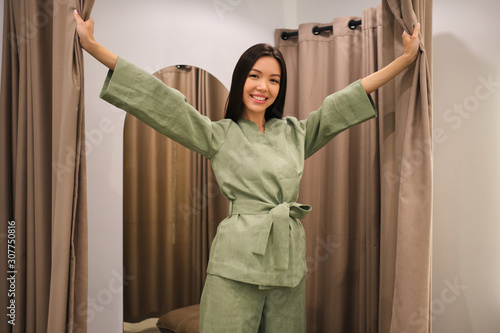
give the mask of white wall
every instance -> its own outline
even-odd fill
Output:
[[[297,13],[299,23],[306,23],[310,22],[325,23],[331,22],[335,17],[350,16],[354,16],[361,17],[363,9],[376,6],[382,2],[379,0],[365,0],[343,1],[319,0],[298,0]]]
[[[500,44],[497,34],[500,27],[497,16],[500,11],[500,3],[496,0],[480,0],[472,2],[460,2],[449,0],[434,0],[434,130],[442,132],[442,139],[435,143],[434,194],[434,246],[433,287],[434,333],[500,332],[500,134]]]

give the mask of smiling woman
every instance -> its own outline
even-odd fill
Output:
[[[102,98],[124,109],[161,133],[206,157],[210,160],[222,193],[230,202],[230,215],[221,222],[211,248],[207,271],[208,275],[201,299],[200,316],[200,327],[202,332],[237,331],[244,325],[258,325],[262,318],[270,329],[279,327],[288,332],[303,332],[305,328],[305,317],[304,278],[306,271],[304,230],[300,221],[310,211],[311,207],[297,203],[299,185],[305,159],[321,148],[334,136],[349,127],[375,116],[372,102],[359,80],[342,91],[327,97],[322,107],[301,122],[292,116],[280,120],[273,112],[267,122],[265,136],[256,128],[255,123],[239,118],[237,122],[229,119],[213,122],[207,117],[200,115],[191,105],[187,104],[184,96],[123,59],[119,57],[113,72],[109,71],[101,94]],[[287,299],[286,305],[279,308],[281,314],[263,312],[263,308],[251,304],[260,304],[266,308],[272,306],[273,300],[269,298],[269,306],[263,303],[268,297],[268,288],[280,288]],[[254,62],[239,81],[246,81]],[[137,87],[142,93],[129,93],[132,87]],[[236,319],[232,324],[225,321],[229,317]],[[277,105],[280,96],[280,92],[273,105]],[[251,316],[251,323],[247,321],[246,315]],[[230,294],[227,290],[240,290]]]
[[[308,205],[297,203],[299,186],[305,160],[324,146],[336,135],[350,127],[375,117],[374,105],[369,93],[400,73],[416,59],[419,46],[418,25],[411,34],[405,33],[402,38],[406,49],[403,55],[378,72],[370,75],[325,98],[323,104],[303,120],[282,116],[286,89],[286,71],[282,55],[276,48],[263,44],[254,45],[244,53],[237,64],[227,107],[226,119],[214,122],[187,103],[185,96],[124,59],[113,54],[93,39],[93,25],[91,21],[84,22],[75,14],[82,44],[90,54],[110,68],[100,96],[105,100],[123,109],[166,136],[210,160],[222,194],[230,201],[229,215],[220,223],[211,248],[206,280],[201,299],[200,327],[202,332],[238,331],[250,327],[255,331],[260,327],[272,331],[303,332],[305,328],[305,234],[301,221],[312,208]],[[277,290],[287,300],[278,306],[272,295]]]

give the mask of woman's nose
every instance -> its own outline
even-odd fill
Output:
[[[267,91],[268,89],[267,85],[265,81],[260,81],[257,87],[258,90],[263,91]]]

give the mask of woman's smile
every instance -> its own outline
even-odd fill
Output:
[[[254,100],[255,102],[260,103],[265,103],[267,101],[268,97],[263,95],[256,94],[252,94],[251,96]]]

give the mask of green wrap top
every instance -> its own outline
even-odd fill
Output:
[[[303,121],[293,117],[273,118],[265,123],[265,133],[261,133],[256,124],[241,118],[237,123],[229,119],[214,121],[202,115],[189,104],[180,92],[167,86],[158,79],[123,59],[119,58],[114,71],[109,71],[100,95],[105,100],[130,113],[159,132],[206,157],[210,160],[222,194],[230,201],[229,216],[219,224],[216,236],[212,244],[207,272],[227,278],[266,287],[277,286],[293,287],[299,283],[306,273],[304,229],[300,221],[312,208],[308,205],[296,203],[305,159],[311,156],[336,135],[349,127],[376,116],[374,104],[358,81],[327,97],[320,108]]]

